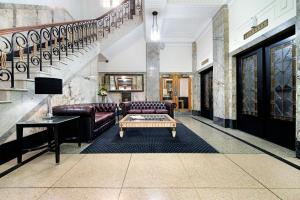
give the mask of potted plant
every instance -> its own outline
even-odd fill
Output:
[[[105,103],[105,99],[108,94],[108,92],[106,88],[107,87],[102,86],[102,88],[101,86],[98,92],[98,96],[101,96],[102,100],[102,103]]]

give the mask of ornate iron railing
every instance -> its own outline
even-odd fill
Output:
[[[101,38],[103,38],[114,29],[118,28],[127,20],[132,19],[133,15],[142,15],[142,0],[124,0],[121,4],[98,18],[89,20],[84,20],[33,26],[4,29],[0,30],[0,81],[10,81],[11,88],[14,88],[15,84],[15,73],[26,73],[26,78],[31,79],[31,69],[34,67],[38,67],[39,71],[43,71],[43,67],[53,65],[55,59],[59,61],[63,58],[85,47]]]

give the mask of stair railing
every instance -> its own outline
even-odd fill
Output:
[[[0,81],[10,81],[11,88],[15,88],[15,77],[16,73],[26,73],[26,78],[30,80],[32,68],[37,68],[37,71],[44,71],[44,68],[52,66],[54,62],[59,61],[68,56],[82,49],[101,38],[103,38],[113,30],[118,28],[127,20],[132,19],[133,15],[142,15],[142,0],[124,0],[120,5],[112,9],[100,17],[95,19],[74,21],[60,23],[46,24],[34,26],[29,26],[5,29],[0,30]]]

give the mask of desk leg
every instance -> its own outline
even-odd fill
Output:
[[[59,136],[58,129],[55,125],[55,127],[53,127],[55,142],[55,151],[56,163],[59,164],[60,160],[60,149]]]
[[[53,134],[53,128],[51,127],[47,127],[47,133],[48,147],[48,151],[51,151],[51,139],[53,138],[51,138]]]
[[[77,135],[78,139],[78,147],[81,147],[81,142],[82,138],[81,140],[82,136],[81,137],[82,133],[81,135],[80,123],[80,119],[77,119],[76,122],[76,130],[78,130],[78,137]]]
[[[23,127],[19,125],[17,125],[17,142],[18,146],[17,155],[17,162],[19,165],[22,161],[22,157],[23,141]]]

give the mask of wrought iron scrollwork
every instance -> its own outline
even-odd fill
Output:
[[[42,64],[41,45],[41,38],[39,32],[35,30],[30,30],[27,35],[27,40],[30,47],[28,49],[29,53],[28,51],[30,61],[28,67],[31,64],[35,66],[39,66],[40,67],[40,71],[42,71]]]
[[[40,44],[42,56],[41,57],[42,60],[49,61],[51,66],[52,64],[52,40],[50,30],[48,28],[44,28],[40,30],[40,38],[41,36],[40,43],[42,44]]]
[[[61,25],[60,27],[59,25],[59,32],[60,50],[61,52],[65,52],[65,55],[68,56],[68,50],[67,52],[68,47],[68,43],[67,32],[68,34],[67,29],[68,28],[64,25]]]
[[[61,58],[60,37],[60,32],[58,28],[54,26],[50,30],[51,38],[52,50],[52,54],[56,56],[58,56],[59,61]]]
[[[12,35],[12,44],[14,48],[13,49],[14,52],[12,53],[13,57],[12,59],[15,64],[14,67],[17,71],[22,73],[27,72],[27,76],[28,80],[30,78],[29,61],[29,47],[27,38],[24,34],[24,33],[17,32]]]
[[[11,87],[14,87],[15,72],[22,73],[26,73],[28,79],[30,76],[30,67],[39,67],[39,71],[43,71],[43,66],[48,64],[53,65],[54,58],[61,59],[62,54],[68,56],[69,52],[74,53],[76,50],[82,53],[80,50],[97,40],[103,38],[114,29],[119,28],[124,21],[130,19],[135,14],[142,10],[142,0],[135,0],[135,3],[131,4],[134,1],[128,0],[124,0],[121,4],[99,18],[88,20],[77,21],[69,23],[61,23],[45,25],[44,27],[39,26],[27,28],[28,27],[23,27],[19,31],[13,30],[6,35],[0,35],[0,81],[11,81]],[[135,12],[130,13],[133,8]]]
[[[11,80],[12,74],[11,70],[9,69],[8,68],[8,63],[6,62],[10,62],[8,60],[9,53],[10,55],[12,51],[12,46],[10,41],[6,38],[2,36],[0,36],[0,80],[3,81],[7,81]]]

